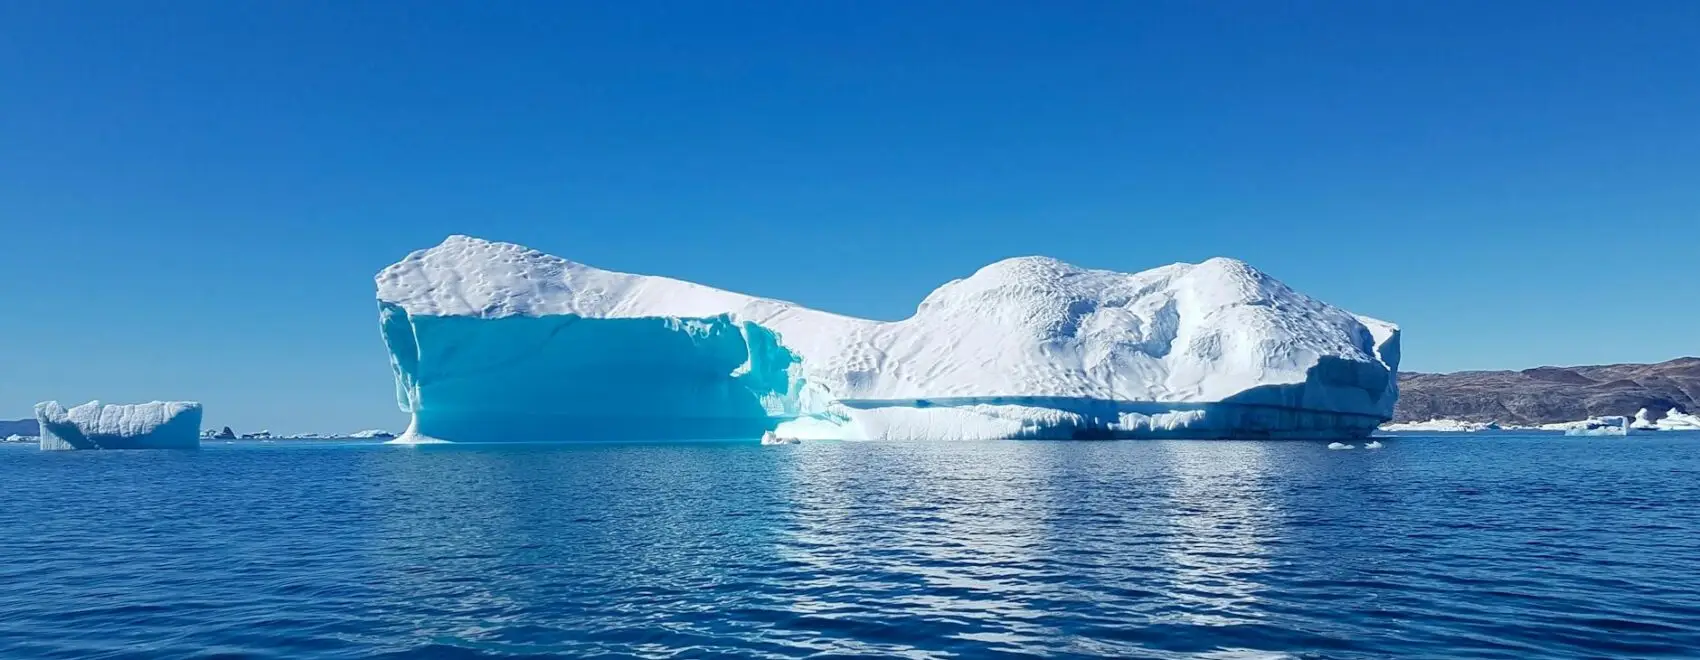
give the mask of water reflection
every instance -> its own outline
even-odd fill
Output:
[[[1166,617],[1189,624],[1223,626],[1257,621],[1264,617],[1258,606],[1260,593],[1267,587],[1259,581],[1270,566],[1267,545],[1279,539],[1282,510],[1270,495],[1275,479],[1268,443],[1246,442],[1223,443],[1163,442],[1156,447],[1166,462],[1168,504],[1163,508],[1173,532],[1163,547],[1163,563],[1171,573],[1164,595],[1170,600]]]
[[[788,470],[791,511],[786,538],[779,546],[779,555],[806,567],[793,608],[812,615],[877,621],[917,616],[963,642],[1015,647],[1055,634],[1042,604],[1055,596],[1055,576],[1038,570],[1051,540],[1043,524],[1055,493],[1046,487],[1043,456],[1029,452],[977,451],[974,445],[826,444],[804,447]],[[854,589],[839,589],[848,576],[860,576]],[[841,648],[844,652],[892,650]],[[867,575],[882,576],[877,584],[869,584]]]
[[[1010,651],[1149,655],[1152,644],[1173,646],[1181,656],[1219,650],[1213,640],[1156,639],[1161,632],[1141,633],[1142,625],[1221,626],[1258,620],[1259,573],[1269,565],[1263,545],[1279,531],[1279,509],[1266,495],[1272,465],[1259,445],[1196,443],[1027,443],[813,445],[800,449],[786,472],[791,516],[777,554],[805,569],[793,609],[812,615],[867,620],[925,616],[934,627],[950,627],[952,640]]]

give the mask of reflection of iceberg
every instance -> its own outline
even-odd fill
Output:
[[[1168,490],[1170,524],[1182,531],[1163,546],[1170,565],[1175,567],[1167,595],[1182,603],[1186,622],[1195,625],[1230,625],[1261,620],[1260,593],[1266,586],[1259,579],[1270,564],[1265,543],[1279,537],[1279,508],[1267,497],[1272,488],[1267,446],[1254,443],[1213,444],[1163,443],[1174,483]]]
[[[883,322],[855,319],[666,278],[603,271],[514,245],[457,236],[384,269],[377,277],[381,330],[391,355],[400,406],[414,416],[408,435],[460,440],[547,440],[561,438],[749,438],[773,429],[786,438],[836,438],[1363,437],[1392,415],[1400,331],[1391,324],[1356,316],[1306,296],[1231,258],[1167,266],[1133,274],[1083,269],[1040,256],[1005,260],[936,289],[908,320]]]

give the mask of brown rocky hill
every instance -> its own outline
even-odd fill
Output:
[[[1399,373],[1400,394],[1393,421],[1422,421],[1435,418],[1527,425],[1579,420],[1599,415],[1633,415],[1644,407],[1658,417],[1672,407],[1691,414],[1700,408],[1700,358],[1686,357],[1655,364],[1623,364],[1567,367],[1540,367],[1518,371],[1473,371],[1445,374]]]

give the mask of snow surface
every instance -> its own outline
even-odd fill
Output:
[[[454,235],[436,247],[414,253],[377,274],[381,330],[392,357],[399,406],[414,415],[409,434],[454,440],[759,437],[770,429],[787,438],[822,439],[1065,437],[1363,437],[1392,416],[1400,333],[1395,325],[1357,316],[1305,296],[1239,261],[1221,258],[1130,274],[1084,269],[1041,256],[1002,260],[933,291],[908,320],[885,322],[853,318],[667,278],[604,271],[516,245]]]
[[[202,409],[200,403],[178,401],[120,405],[93,401],[67,409],[55,400],[36,404],[36,417],[41,427],[40,446],[41,450],[102,449],[198,448]]]

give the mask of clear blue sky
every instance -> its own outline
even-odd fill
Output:
[[[402,426],[377,328],[371,276],[384,265],[455,232],[513,241],[605,268],[670,275],[857,315],[900,319],[934,286],[1000,257],[1039,253],[1094,267],[1130,270],[1223,254],[1243,258],[1309,294],[1404,326],[1408,369],[1443,370],[1666,359],[1700,350],[1700,2],[674,2],[61,2],[0,2],[0,302],[0,418],[26,416],[37,399],[202,399],[209,424],[303,432]]]

